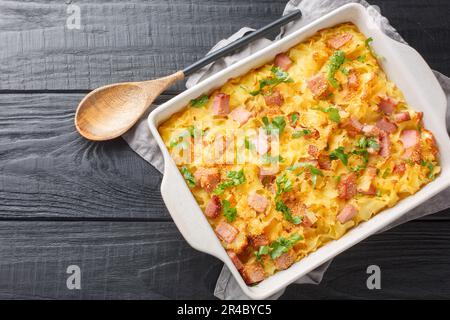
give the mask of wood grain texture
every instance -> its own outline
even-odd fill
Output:
[[[162,177],[159,172],[132,151],[121,138],[108,142],[94,143],[82,138],[75,130],[73,117],[76,106],[84,94],[2,94],[0,98],[0,218],[46,217],[93,218],[111,218],[168,219],[168,215],[160,194],[160,184]],[[157,103],[167,100],[168,96],[162,96]]]
[[[83,0],[75,3],[81,7],[81,29],[68,30],[66,26],[66,4],[60,1],[37,1],[33,2],[11,1],[0,1],[0,43],[6,43],[10,45],[0,47],[0,89],[23,89],[30,90],[53,89],[92,89],[108,83],[146,80],[170,74],[185,67],[202,57],[219,40],[232,34],[244,26],[260,27],[280,16],[285,3],[267,0],[253,1],[222,1],[218,0],[188,1],[183,0],[171,1],[146,1],[142,0],[130,2],[98,0],[94,1]],[[184,85],[178,84],[177,91],[181,90]]]
[[[0,3],[0,43],[9,43],[0,47],[0,90],[92,89],[108,83],[145,80],[169,74],[185,67],[202,57],[214,44],[244,26],[260,27],[280,16],[286,1],[226,1],[214,0],[188,1],[182,0],[170,1],[156,0],[152,1],[114,2],[103,0],[75,2],[81,9],[81,29],[68,30],[66,26],[67,4],[60,1],[2,1]],[[370,2],[380,6],[383,12],[408,42],[422,54],[432,67],[450,75],[450,60],[446,47],[450,34],[450,23],[448,17],[448,0],[411,1],[407,0],[394,1],[376,0]],[[180,84],[173,89],[178,92],[184,87]]]
[[[88,90],[110,82],[143,80],[170,73],[197,60],[215,43],[244,26],[259,27],[279,17],[287,1],[252,0],[144,1],[76,0],[81,8],[82,30],[68,30],[65,26],[67,4],[59,0],[15,1],[0,0],[0,298],[143,299],[185,298],[200,299],[213,298],[213,288],[222,265],[220,261],[189,248],[173,224],[160,196],[161,175],[137,155],[120,139],[104,143],[87,142],[76,133],[73,123],[75,107]],[[290,286],[283,297],[287,299],[308,298],[450,298],[449,210],[440,213],[411,222],[369,239],[340,255],[333,263],[320,286]],[[370,0],[377,4],[406,40],[421,53],[433,68],[450,75],[449,50],[450,21],[448,17],[449,5],[448,0]],[[70,291],[65,288],[66,269],[71,263],[82,266],[82,291]],[[378,264],[382,270],[382,291],[369,291],[366,287],[366,269],[369,264]],[[181,84],[170,91],[175,94],[184,88]],[[171,96],[164,96],[157,103],[164,101]]]
[[[153,223],[147,222],[11,222],[1,221],[0,229],[0,298],[91,299],[212,299],[214,285],[222,265],[219,260],[193,250],[182,238],[172,222]],[[415,298],[448,298],[450,294],[450,224],[437,223],[433,221],[414,221],[379,235],[374,236],[336,257],[321,285],[290,285],[282,299]],[[79,265],[82,273],[81,290],[68,290],[66,286],[66,269],[71,264]],[[381,290],[368,290],[366,286],[366,268],[373,263],[381,267]]]
[[[211,297],[215,281],[222,265],[210,256],[195,251],[184,241],[173,223],[123,222],[0,222],[0,298],[35,298],[102,299],[146,299],[191,298]],[[66,284],[67,275],[66,270],[69,265],[78,265],[81,270],[81,290],[68,290]]]

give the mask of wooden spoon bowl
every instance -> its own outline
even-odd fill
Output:
[[[89,93],[79,104],[75,117],[75,125],[80,134],[86,138],[91,140],[100,141],[112,139],[121,135],[131,128],[145,112],[149,106],[162,92],[176,81],[184,78],[184,73],[180,71],[169,76],[153,80],[140,82],[117,83],[101,87]]]

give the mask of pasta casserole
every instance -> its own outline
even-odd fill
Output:
[[[366,38],[353,24],[345,23],[319,32],[307,40],[276,56],[274,60],[240,77],[232,79],[216,90],[191,101],[185,108],[161,124],[158,130],[204,214],[247,284],[256,284],[276,272],[285,269],[331,240],[338,239],[350,229],[386,208],[392,207],[402,199],[415,193],[439,174],[438,150],[432,133],[422,126],[423,113],[414,111],[406,102],[401,92],[386,76],[378,63],[383,59],[371,47],[371,38]]]

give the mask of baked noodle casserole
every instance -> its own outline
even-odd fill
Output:
[[[158,126],[163,140],[204,214],[247,284],[255,284],[278,271],[286,269],[327,242],[341,237],[350,229],[367,220],[382,210],[393,206],[402,199],[415,193],[439,174],[438,149],[432,133],[423,127],[422,114],[410,108],[396,85],[388,80],[379,63],[384,58],[373,51],[370,38],[366,38],[353,24],[347,23],[323,30],[284,53],[278,54],[273,61],[240,77],[232,79],[215,91],[192,100],[188,106]]]

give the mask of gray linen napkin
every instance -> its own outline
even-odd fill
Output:
[[[365,0],[292,0],[287,3],[283,15],[287,14],[298,8],[302,9],[303,16],[300,20],[293,22],[282,28],[281,33],[276,37],[279,39],[331,11],[347,3],[355,2],[364,5],[374,20],[388,36],[398,41],[406,43],[393,27],[389,23],[387,19],[381,15],[378,7],[369,5]],[[164,165],[162,155],[156,142],[153,138],[146,122],[149,111],[130,131],[123,135],[124,139],[134,151],[151,164],[162,173]],[[272,42],[267,39],[259,39],[235,54],[221,59],[210,65],[188,78],[186,84],[187,89],[215,73],[268,45]],[[384,231],[410,220],[414,219],[446,209],[450,207],[450,187],[425,203],[412,210],[397,221],[382,230]],[[224,266],[219,276],[214,293],[219,299],[248,299],[248,297],[244,294],[226,266]],[[296,281],[297,284],[319,284],[324,274],[332,261],[332,259]],[[244,27],[227,39],[223,39],[214,46],[211,51],[218,49],[239,38],[254,29]],[[447,96],[447,103],[450,104],[450,79],[435,70],[435,74]],[[277,299],[285,292],[283,290],[270,297],[270,299]],[[447,122],[447,128],[450,128],[450,114],[448,113],[446,118]]]

